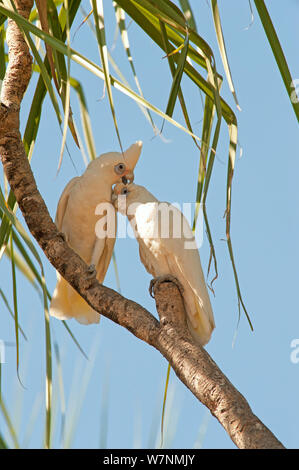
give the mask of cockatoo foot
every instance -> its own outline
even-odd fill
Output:
[[[96,268],[94,264],[91,264],[88,268],[87,273],[88,273],[86,277],[88,279],[90,279],[96,276]]]
[[[149,292],[151,296],[151,297],[155,298],[154,295],[154,290],[156,286],[164,282],[173,282],[178,288],[180,292],[181,296],[183,296],[184,289],[180,282],[178,281],[176,277],[175,277],[170,274],[165,274],[167,275],[160,276],[155,278],[151,280],[149,288]]]

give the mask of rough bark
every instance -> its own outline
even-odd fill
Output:
[[[99,284],[95,277],[90,278],[88,267],[83,261],[68,245],[57,229],[49,214],[45,203],[37,188],[22,142],[19,130],[19,115],[20,105],[31,76],[31,58],[28,48],[21,32],[13,21],[8,20],[7,39],[9,50],[9,62],[2,88],[0,111],[0,149],[1,159],[6,176],[31,233],[38,243],[51,263],[92,307],[103,315],[126,328],[137,337],[156,348],[169,362],[179,378],[204,405],[206,405],[223,426],[235,444],[241,448],[283,448],[283,446],[263,423],[254,415],[245,399],[232,385],[203,348],[194,343],[186,325],[186,316],[180,292],[172,282],[158,283],[154,288],[157,309],[160,318],[160,322],[144,308],[133,301],[127,299],[110,289]],[[19,13],[28,19],[33,0],[17,0],[15,4]]]

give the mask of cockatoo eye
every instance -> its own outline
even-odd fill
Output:
[[[121,175],[125,172],[126,168],[125,164],[121,163],[118,163],[120,164],[115,165],[114,170],[116,174]]]
[[[128,188],[125,187],[121,189],[121,194],[124,195],[128,194]]]

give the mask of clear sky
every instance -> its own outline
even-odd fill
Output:
[[[239,128],[239,146],[232,195],[232,240],[242,293],[254,327],[252,333],[243,312],[238,325],[238,306],[232,270],[225,241],[225,199],[228,150],[228,131],[223,122],[207,206],[217,256],[219,276],[215,284],[215,296],[211,298],[217,327],[206,349],[229,379],[246,398],[255,413],[288,448],[297,448],[299,443],[298,425],[299,413],[299,364],[291,362],[291,341],[299,337],[298,295],[298,176],[299,172],[298,125],[255,8],[253,25],[248,1],[227,0],[219,5],[230,64],[242,112],[237,111],[225,78],[221,93],[237,115]],[[102,317],[100,324],[86,327],[70,320],[69,325],[89,357],[88,361],[83,357],[59,321],[51,318],[52,337],[59,347],[66,405],[66,419],[61,421],[59,385],[59,374],[53,349],[54,379],[54,446],[60,446],[60,429],[65,424],[65,445],[78,448],[109,448],[154,447],[160,443],[159,429],[167,362],[159,353],[123,329]],[[135,182],[146,186],[158,199],[181,203],[195,201],[199,154],[191,138],[166,122],[163,139],[153,136],[153,131],[136,104],[118,91],[113,91],[120,133],[124,148],[139,139],[145,143],[135,173]],[[2,388],[4,398],[20,437],[21,446],[41,447],[44,426],[45,350],[43,311],[40,299],[29,283],[18,275],[20,323],[28,337],[28,341],[21,340],[20,376],[25,388],[18,384],[14,346],[6,346],[6,363],[2,366]],[[221,425],[171,372],[164,445],[175,448],[235,448]],[[60,172],[56,177],[61,141],[61,133],[53,110],[47,97],[32,164],[38,186],[53,218],[60,194],[69,179],[83,172],[84,164],[80,153],[68,135],[68,147],[74,167],[66,151]],[[162,59],[163,52],[144,36],[137,25],[132,23],[128,29],[134,61],[145,98],[165,110],[171,83],[167,61]],[[81,81],[86,94],[98,154],[119,149],[107,98],[102,99],[104,82],[72,63],[72,76]],[[154,300],[148,294],[149,276],[139,259],[137,241],[129,238],[117,241],[115,250],[122,294],[136,301],[156,315]],[[299,78],[298,44],[299,40],[298,20],[299,6],[295,0],[280,2],[268,1],[267,5],[294,78]],[[218,72],[224,73],[217,47],[209,1],[192,1],[199,31],[215,52]],[[119,35],[114,45],[115,21],[111,1],[104,0],[109,49],[113,57],[133,88],[134,84]],[[203,111],[200,93],[186,77],[183,89],[195,132],[200,136]],[[99,64],[98,45],[86,24],[77,33],[71,44]],[[9,343],[14,343],[14,325],[1,301],[1,338]],[[1,287],[12,303],[10,263],[4,257],[0,266]],[[53,291],[56,281],[55,271],[42,254],[49,291]],[[33,79],[24,102],[21,123],[24,127],[35,83]],[[209,255],[209,243],[205,237],[200,252],[205,274]],[[112,262],[105,280],[107,286],[118,289]],[[75,120],[80,123],[77,97],[72,93],[71,102]],[[183,124],[183,118],[178,105],[173,117]],[[161,119],[153,115],[156,124],[161,127]],[[0,428],[8,435],[0,416]],[[89,11],[89,2],[83,1],[84,8]]]

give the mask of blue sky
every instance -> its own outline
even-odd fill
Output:
[[[252,333],[243,314],[238,325],[238,306],[232,270],[225,241],[225,223],[224,219],[228,149],[228,131],[223,123],[207,204],[207,208],[217,256],[219,276],[214,285],[216,295],[211,297],[217,329],[206,349],[229,379],[246,398],[255,413],[288,448],[297,448],[299,443],[297,424],[299,417],[298,390],[299,365],[291,362],[291,340],[299,338],[298,291],[298,150],[298,125],[256,10],[252,26],[249,3],[227,0],[219,5],[229,59],[237,94],[242,111],[237,111],[225,79],[221,94],[236,113],[239,127],[239,148],[232,193],[232,240],[242,293],[254,327]],[[71,447],[88,448],[103,446],[110,448],[153,447],[159,443],[159,430],[167,363],[157,352],[122,328],[102,317],[100,324],[86,327],[72,321],[68,323],[91,360],[86,361],[57,319],[51,319],[52,335],[60,350],[66,407],[67,442]],[[135,172],[135,182],[146,186],[158,199],[181,203],[195,201],[199,153],[191,138],[166,122],[163,139],[153,136],[152,130],[135,103],[117,91],[113,91],[120,134],[124,148],[140,138],[145,144]],[[20,322],[28,336],[28,342],[21,340],[20,376],[25,388],[19,384],[16,374],[14,346],[6,347],[6,362],[2,368],[2,388],[5,401],[19,432],[21,445],[40,448],[44,426],[45,353],[43,311],[39,297],[26,280],[18,275]],[[221,426],[171,372],[164,446],[176,448],[231,448],[235,447]],[[47,97],[32,161],[32,167],[40,190],[53,218],[59,197],[66,183],[85,169],[82,156],[68,135],[68,147],[73,163],[66,151],[60,172],[56,177],[62,135]],[[138,26],[131,23],[129,30],[132,53],[144,96],[161,109],[166,108],[171,82],[167,63],[161,50],[142,34]],[[98,154],[119,149],[107,98],[102,99],[103,82],[73,63],[71,72],[83,85],[87,98]],[[156,315],[155,305],[148,293],[150,277],[139,260],[137,241],[129,238],[116,242],[116,254],[122,295],[136,301]],[[282,9],[278,2],[268,1],[267,5],[294,78],[299,78],[298,45],[298,2],[286,0]],[[224,73],[217,47],[210,8],[207,1],[192,2],[199,32],[214,49],[218,71]],[[187,78],[183,79],[183,90],[195,132],[200,136],[203,111],[200,95]],[[72,46],[99,64],[98,45],[85,25],[76,33]],[[53,445],[60,446],[60,397],[58,389],[58,372],[55,364],[54,384],[55,434]],[[111,53],[127,79],[134,85],[127,60],[119,37]],[[1,339],[14,343],[14,325],[1,302]],[[2,258],[0,267],[1,287],[12,301],[10,263]],[[108,44],[111,49],[115,30],[114,13],[109,0],[104,2]],[[42,254],[48,287],[52,293],[56,282],[55,272]],[[35,82],[34,77],[24,100],[21,125],[24,126]],[[200,251],[204,272],[208,269],[209,242],[205,237]],[[111,263],[105,282],[107,286],[117,289],[114,267]],[[79,124],[79,112],[76,96],[72,95],[71,102],[75,119]],[[174,118],[183,123],[182,113],[177,105]],[[161,127],[161,119],[153,115],[156,124]],[[89,10],[89,2],[83,1],[84,9]],[[1,431],[4,425],[0,416]]]

